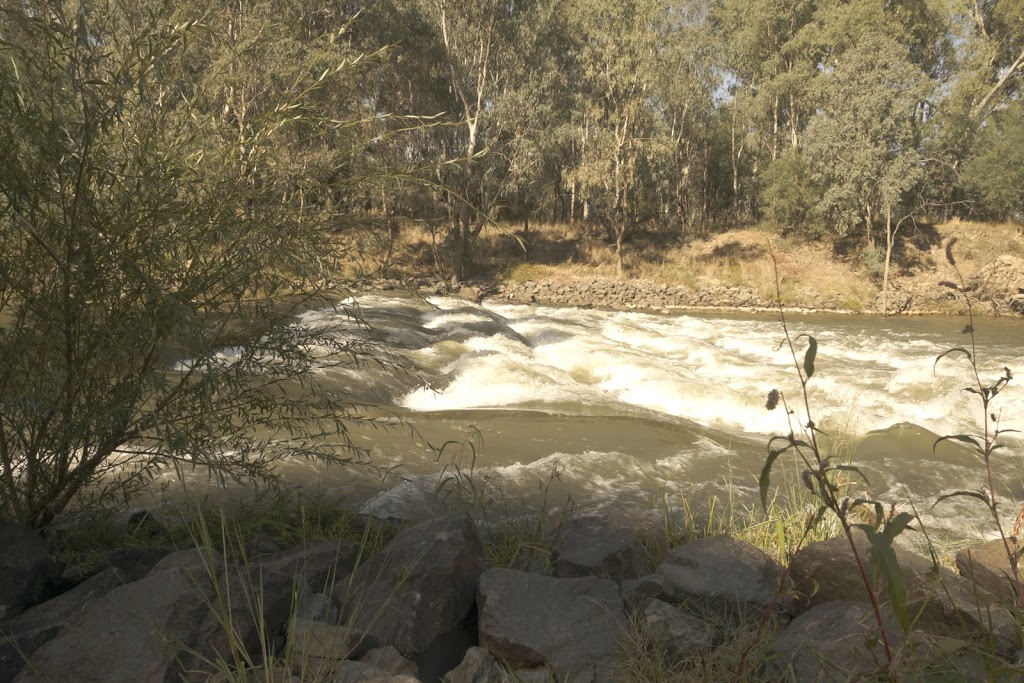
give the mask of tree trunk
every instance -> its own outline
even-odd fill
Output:
[[[616,255],[617,275],[617,279],[621,280],[624,279],[624,264],[622,248],[625,229],[620,227],[616,234]]]
[[[890,266],[895,234],[892,225],[892,213],[891,206],[886,205],[886,249],[883,272],[883,305],[882,312],[883,316],[888,316],[888,290]]]

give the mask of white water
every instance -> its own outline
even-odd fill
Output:
[[[733,494],[754,492],[768,437],[790,431],[783,409],[767,412],[764,401],[770,389],[781,389],[801,422],[806,421],[797,376],[777,318],[772,316],[668,315],[496,304],[477,306],[458,299],[437,298],[426,301],[368,295],[359,302],[377,340],[417,363],[428,386],[368,369],[360,375],[337,375],[337,382],[360,398],[394,404],[434,444],[460,435],[468,424],[481,428],[485,444],[476,461],[476,470],[505,495],[533,491],[556,470],[555,490],[593,507],[646,504],[665,493],[695,495],[721,491],[728,477]],[[815,374],[808,386],[813,420],[826,429],[851,429],[867,437],[855,456],[871,479],[871,494],[899,501],[909,495],[925,507],[941,492],[955,488],[977,488],[983,482],[977,460],[961,450],[947,445],[934,450],[935,434],[979,433],[984,420],[977,397],[962,390],[974,382],[970,366],[961,356],[934,363],[940,353],[971,340],[960,332],[964,319],[882,319],[836,316],[790,317],[791,334],[813,334],[819,345]],[[419,493],[432,490],[439,467],[413,441],[372,435],[378,461],[405,472],[401,485],[372,504],[397,515]],[[983,381],[995,381],[1004,366],[1024,372],[1024,321],[984,320],[978,322],[979,358]],[[954,502],[929,516],[935,524],[960,532],[985,523],[976,502]],[[1024,429],[1024,391],[1013,382],[992,405],[1001,429]],[[1019,441],[999,456],[1008,495],[1021,496]],[[306,324],[330,324],[332,312],[307,314]],[[797,340],[800,360],[807,341]]]

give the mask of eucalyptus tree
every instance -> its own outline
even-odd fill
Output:
[[[579,0],[573,6],[574,23],[583,38],[578,60],[580,70],[582,103],[578,112],[579,158],[571,177],[588,206],[590,215],[603,225],[616,248],[617,271],[620,277],[624,274],[623,241],[640,223],[657,218],[657,206],[650,180],[661,155],[667,152],[659,115],[661,95],[657,88],[664,63],[662,47],[665,41],[667,6],[658,0],[642,0],[586,2]]]
[[[447,209],[452,241],[452,268],[456,278],[462,279],[470,272],[473,243],[486,223],[493,219],[500,198],[501,184],[494,181],[507,175],[506,163],[491,145],[499,139],[508,122],[499,118],[510,108],[501,106],[501,100],[518,87],[516,79],[524,75],[523,61],[533,57],[532,50],[543,33],[530,24],[530,20],[544,15],[545,0],[459,0],[396,0],[396,5],[415,15],[415,24],[424,31],[406,40],[427,42],[436,58],[427,68],[426,78],[430,83],[443,84],[443,91],[437,93],[442,108],[438,111],[440,125],[433,134],[445,137],[436,166],[436,181],[440,197]]]
[[[711,6],[711,20],[721,43],[721,63],[727,75],[730,99],[723,111],[729,118],[734,211],[739,212],[744,194],[753,204],[755,188],[743,188],[745,180],[755,184],[762,168],[770,164],[787,148],[797,148],[804,128],[815,110],[814,86],[821,51],[810,28],[817,4],[808,0],[719,0]]]
[[[1024,127],[1024,106],[1020,101],[1016,101],[990,114],[987,124],[978,136],[975,148],[963,167],[964,182],[969,192],[978,200],[975,209],[982,216],[1007,220],[1024,221]]]
[[[967,51],[964,67],[964,76],[971,92],[970,113],[977,120],[981,120],[1001,103],[1019,95],[1024,84],[1024,0],[972,0],[964,2],[964,8],[970,20],[971,30],[968,35],[968,43],[963,47]]]
[[[242,98],[216,99],[226,91],[195,78],[192,70],[225,35],[207,30],[200,22],[176,20],[172,3],[143,7],[129,3],[26,0],[0,9],[0,153],[5,162],[0,170],[0,357],[0,517],[44,528],[81,503],[127,497],[170,468],[197,469],[221,480],[274,478],[274,462],[287,455],[341,462],[361,453],[349,430],[360,418],[346,398],[318,383],[314,365],[357,362],[367,349],[295,318],[295,313],[319,300],[321,279],[331,271],[319,208],[304,200],[299,188],[314,188],[323,180],[296,165],[277,162],[297,142],[331,134],[339,119],[317,109],[316,93],[345,81],[349,73],[342,61],[316,74],[298,74],[255,108],[239,109]],[[232,113],[205,106],[210,100],[226,103]]]
[[[831,60],[829,73],[821,78],[822,100],[820,112],[813,117],[806,134],[806,150],[812,162],[814,176],[823,188],[821,209],[838,237],[843,237],[859,225],[864,229],[864,243],[874,248],[876,224],[903,196],[895,177],[902,171],[909,174],[919,166],[919,133],[915,117],[919,103],[927,96],[930,83],[921,70],[909,61],[906,46],[878,33],[870,33]]]
[[[663,155],[658,179],[663,188],[662,202],[672,206],[661,211],[665,214],[674,214],[684,235],[695,223],[703,227],[708,218],[708,206],[706,200],[709,134],[714,114],[713,94],[719,83],[720,74],[715,59],[715,43],[704,4],[700,2],[674,2],[669,5],[661,49],[662,58],[656,77],[657,101],[660,106],[660,137],[667,149]]]

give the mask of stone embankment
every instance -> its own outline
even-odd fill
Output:
[[[911,673],[931,672],[946,680],[1020,680],[1019,627],[1007,606],[1014,603],[1014,588],[1007,580],[1008,561],[999,541],[960,552],[960,575],[935,566],[929,559],[896,549],[912,628],[904,630],[884,604],[880,620],[867,600],[850,544],[843,538],[806,545],[793,559],[788,571],[759,549],[727,536],[711,536],[653,552],[631,531],[616,528],[601,517],[570,520],[552,541],[550,560],[525,571],[491,566],[474,519],[459,512],[413,525],[368,558],[352,540],[328,539],[277,552],[251,555],[243,565],[214,550],[125,549],[108,554],[78,585],[56,587],[61,569],[46,555],[44,542],[25,528],[1,527],[0,567],[6,580],[0,593],[0,680],[21,683],[60,681],[123,683],[246,680],[415,683],[608,682],[631,680],[629,671],[659,652],[661,672],[696,672],[718,646],[761,623],[760,641],[745,664],[762,680],[835,681],[870,679],[888,667],[883,640]],[[867,537],[855,535],[861,557],[868,555]]]
[[[777,303],[749,287],[707,281],[697,289],[648,281],[577,277],[563,279],[519,282],[509,281],[496,283],[479,281],[457,284],[429,278],[403,282],[385,279],[365,280],[348,284],[352,291],[415,291],[422,295],[454,295],[478,302],[488,299],[524,304],[652,311],[715,309],[765,311],[777,309]],[[888,294],[887,308],[890,314],[946,314],[963,310],[968,297],[978,313],[1002,315],[1024,315],[1024,260],[1004,255],[968,278],[964,286],[935,277],[931,280],[896,280]],[[847,303],[837,296],[827,297],[805,288],[798,289],[786,305],[786,310],[855,313],[881,313],[884,300],[880,293],[864,310],[850,310]]]

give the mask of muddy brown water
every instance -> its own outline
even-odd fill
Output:
[[[610,514],[658,515],[663,503],[678,505],[684,496],[698,509],[714,495],[741,507],[757,504],[757,481],[770,437],[790,431],[784,410],[766,411],[764,398],[772,388],[781,390],[804,422],[798,382],[777,317],[770,314],[648,313],[465,302],[458,299],[371,295],[358,300],[370,329],[349,328],[344,334],[371,339],[411,360],[420,370],[398,375],[375,368],[325,373],[322,380],[358,399],[388,406],[398,417],[394,429],[358,432],[380,470],[320,467],[304,462],[287,463],[284,474],[294,485],[352,502],[383,516],[409,517],[429,511],[452,486],[442,484],[453,469],[473,473],[476,494],[491,500],[513,500],[533,508],[572,500],[577,509]],[[988,536],[992,526],[978,500],[958,499],[932,507],[940,493],[982,485],[983,471],[978,457],[948,442],[934,446],[939,434],[979,433],[984,421],[977,398],[962,389],[972,383],[971,367],[961,358],[935,359],[946,349],[969,344],[962,317],[880,317],[816,314],[788,316],[791,334],[812,334],[820,345],[808,393],[814,421],[826,431],[853,442],[846,452],[867,476],[857,492],[904,505],[913,500],[934,534],[959,538]],[[995,380],[1006,366],[1024,373],[1024,320],[983,318],[977,322],[977,354],[983,379]],[[1021,442],[1010,440],[994,461],[1006,515],[1013,516],[1015,500],[1024,499]],[[1002,428],[1024,430],[1024,393],[1016,379],[992,405]],[[302,316],[301,325],[332,325],[338,314],[327,309]],[[780,458],[778,480],[797,471],[794,460]]]

